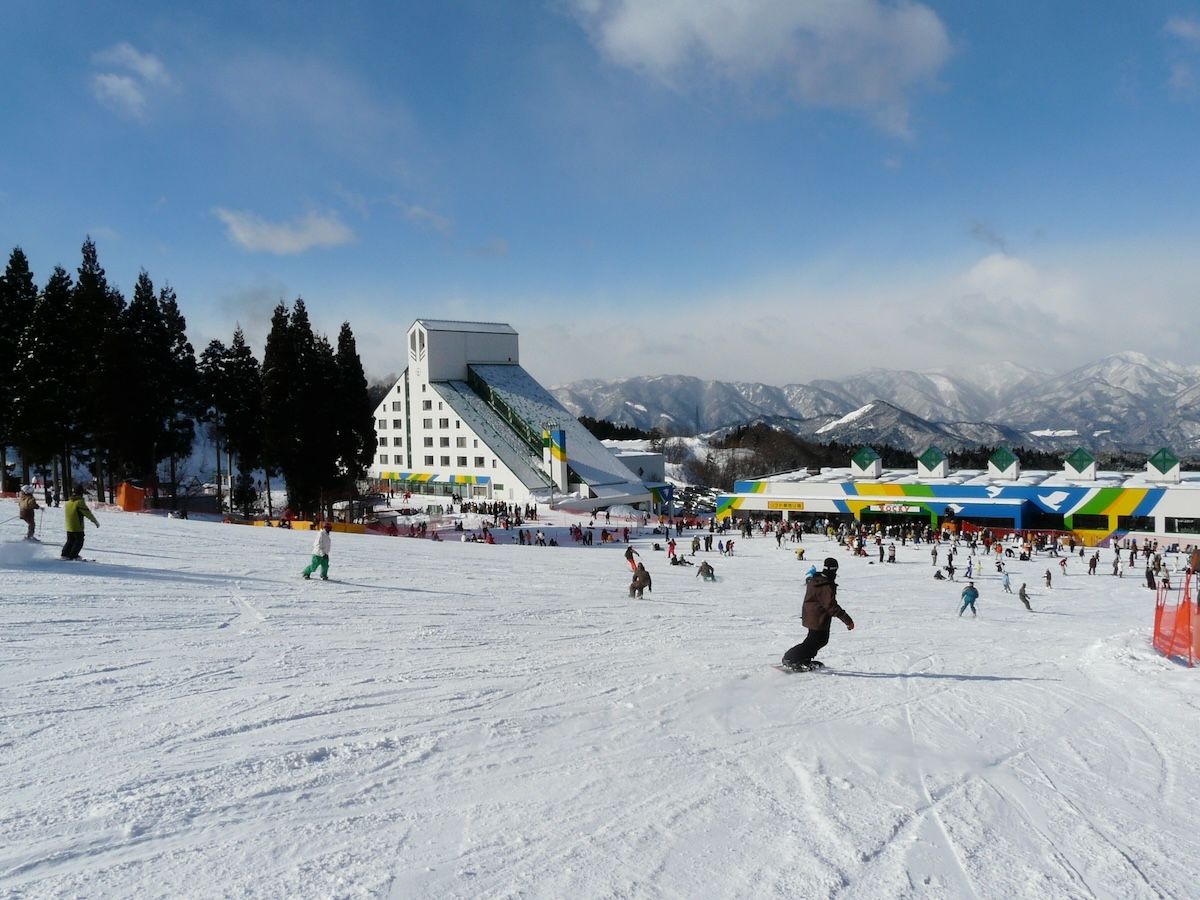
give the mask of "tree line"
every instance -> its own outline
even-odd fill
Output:
[[[197,358],[175,292],[168,284],[156,289],[147,271],[140,272],[129,300],[107,278],[90,236],[83,243],[81,264],[74,275],[57,265],[39,289],[22,248],[13,248],[0,283],[0,372],[11,373],[0,385],[0,474],[8,480],[10,447],[15,449],[23,482],[39,471],[66,493],[80,470],[87,471],[98,495],[113,500],[118,482],[135,479],[158,496],[161,487],[175,497],[180,462],[190,456],[198,428],[204,428],[217,445],[217,480],[234,471],[232,505],[248,512],[257,499],[252,472],[282,476],[292,510],[305,516],[327,511],[334,500],[352,496],[375,451],[373,409],[350,323],[342,324],[335,346],[312,329],[303,300],[276,306],[261,363],[255,358],[239,325],[228,344],[213,339]],[[159,467],[167,463],[166,485],[160,484]]]

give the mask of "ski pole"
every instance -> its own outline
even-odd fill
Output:
[[[42,507],[39,517],[38,532],[39,541],[42,535],[42,527],[44,520],[45,507]]]

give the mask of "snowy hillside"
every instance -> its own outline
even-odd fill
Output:
[[[1000,443],[1046,449],[1072,449],[1079,444],[1074,434],[1092,436],[1083,443],[1096,452],[1111,450],[1155,450],[1167,444],[1179,452],[1194,453],[1200,445],[1200,412],[1194,401],[1200,386],[1200,369],[1152,359],[1140,353],[1123,352],[1061,374],[1047,374],[1004,362],[947,370],[912,371],[873,369],[839,380],[820,380],[778,388],[755,383],[719,382],[668,376],[577,382],[554,389],[555,395],[575,413],[647,429],[657,427],[668,433],[697,433],[762,421],[820,440],[848,443],[874,441],[921,452],[933,443],[943,449]],[[871,410],[847,422],[842,418],[869,405]]]
[[[645,601],[629,600],[622,546],[525,547],[334,534],[330,583],[300,581],[310,534],[98,511],[103,528],[87,532],[86,564],[57,561],[61,511],[48,512],[42,546],[21,542],[14,522],[0,530],[0,716],[0,894],[16,897],[761,897],[1193,897],[1200,883],[1199,674],[1159,658],[1149,646],[1153,598],[1136,577],[1086,576],[1076,559],[1048,591],[1040,579],[1046,560],[1012,564],[1013,584],[1030,583],[1033,614],[1003,592],[994,572],[980,579],[979,619],[957,618],[959,585],[932,581],[928,548],[901,547],[894,567],[851,558],[823,540],[809,541],[809,557],[842,559],[841,600],[858,624],[852,633],[835,621],[824,673],[784,675],[770,667],[803,634],[798,615],[804,563],[770,539],[738,540],[734,558],[711,557],[721,581],[704,585],[690,568],[669,568],[647,534],[634,542],[655,580]],[[14,502],[0,500],[0,521],[16,513]]]

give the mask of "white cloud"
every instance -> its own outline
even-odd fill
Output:
[[[1173,94],[1180,96],[1187,96],[1193,94],[1196,88],[1196,78],[1192,66],[1188,63],[1180,61],[1172,64],[1168,78],[1168,86]]]
[[[422,227],[428,228],[444,235],[450,234],[453,229],[453,221],[449,218],[434,212],[420,205],[406,203],[399,201],[395,201],[407,220]]]
[[[246,250],[267,252],[278,255],[295,255],[316,247],[332,247],[351,242],[355,237],[353,231],[334,213],[321,214],[312,212],[290,222],[272,223],[251,212],[216,208],[214,212],[226,226],[229,239]]]
[[[1182,16],[1173,16],[1167,22],[1163,29],[1171,36],[1189,42],[1200,43],[1200,21]]]
[[[172,81],[160,59],[151,54],[142,53],[126,42],[122,42],[109,49],[96,54],[94,58],[97,63],[124,68],[134,73],[142,82],[152,85],[168,85]]]
[[[795,99],[807,106],[847,110],[865,114],[886,132],[903,137],[910,132],[910,94],[932,83],[951,53],[951,44],[943,23],[932,9],[915,1],[888,5],[880,0],[662,0],[653,4],[636,0],[575,0],[574,8],[598,47],[613,61],[679,88],[713,76],[739,83],[766,79],[783,84]]]
[[[106,70],[93,73],[91,84],[93,95],[104,105],[125,117],[139,119],[144,118],[152,94],[170,88],[173,82],[165,67],[155,55],[140,52],[129,44],[123,42],[94,55],[93,62]]]

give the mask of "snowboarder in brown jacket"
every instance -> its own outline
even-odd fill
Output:
[[[646,569],[643,563],[639,562],[636,569],[629,587],[629,595],[631,598],[635,596],[639,599],[643,599],[643,590],[652,590],[652,583],[650,574]]]
[[[836,616],[852,631],[855,627],[852,618],[838,603],[836,578],[838,567],[838,559],[830,557],[825,560],[823,571],[808,580],[802,608],[802,624],[809,630],[805,640],[787,651],[782,660],[784,666],[799,671],[805,671],[821,664],[813,659],[829,641],[832,618]]]

